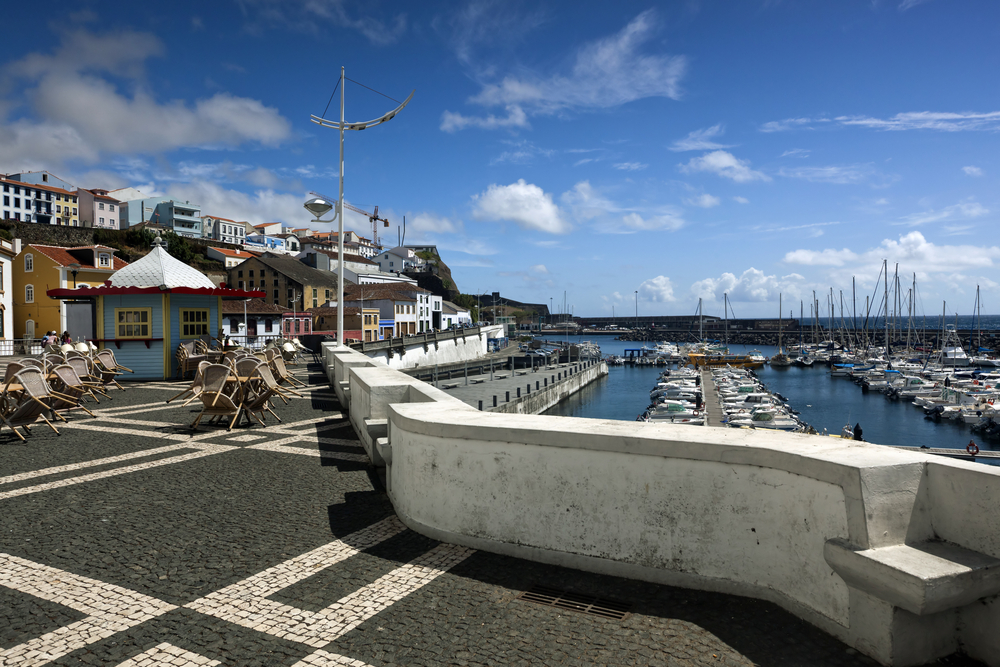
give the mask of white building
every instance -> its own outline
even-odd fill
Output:
[[[2,185],[2,217],[6,220],[16,220],[26,222],[67,226],[80,226],[80,218],[78,214],[78,193],[52,185],[25,183],[9,177],[0,177]]]
[[[372,259],[378,264],[381,271],[385,272],[406,271],[419,269],[424,264],[424,260],[420,259],[413,250],[405,247],[396,247],[381,253]]]
[[[19,254],[21,245],[20,239],[16,239],[12,242],[0,239],[0,340],[12,340],[14,336],[13,280],[12,261]],[[13,348],[5,345],[0,348],[0,354],[6,355],[13,353]]]
[[[246,242],[246,222],[232,220],[216,216],[202,216],[203,228],[202,232],[204,237],[234,245],[244,245]]]
[[[109,194],[109,191],[101,189],[89,189],[80,188],[76,191],[79,197],[81,226],[105,229],[121,229],[120,220],[121,212],[120,201]]]

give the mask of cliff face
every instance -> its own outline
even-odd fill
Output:
[[[421,252],[417,255],[426,261],[428,270],[403,272],[405,275],[416,280],[419,286],[452,302],[461,293],[454,281],[449,267],[443,261],[437,253]]]

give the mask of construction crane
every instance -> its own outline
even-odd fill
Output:
[[[367,217],[372,225],[373,235],[372,242],[377,249],[381,250],[381,246],[379,242],[378,233],[378,222],[384,222],[384,227],[389,227],[389,222],[387,219],[378,217],[378,206],[374,206],[374,212],[370,213],[364,210],[354,206],[344,201],[344,207]],[[323,198],[336,206],[337,200],[316,192],[310,192],[310,195]]]

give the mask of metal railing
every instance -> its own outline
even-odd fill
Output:
[[[430,343],[470,336],[479,336],[482,327],[467,327],[437,331],[437,330],[401,336],[395,336],[389,339],[378,341],[365,341],[352,344],[352,348],[365,353],[369,352],[393,349],[405,346]]]

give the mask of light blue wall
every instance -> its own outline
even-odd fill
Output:
[[[149,350],[143,341],[122,341],[120,349],[112,341],[103,345],[111,349],[119,363],[135,372],[135,375],[127,375],[125,379],[163,379],[163,341],[151,341]],[[163,338],[162,296],[157,295],[111,295],[103,297],[104,339],[115,339],[116,331],[115,308],[152,308],[151,338]]]

